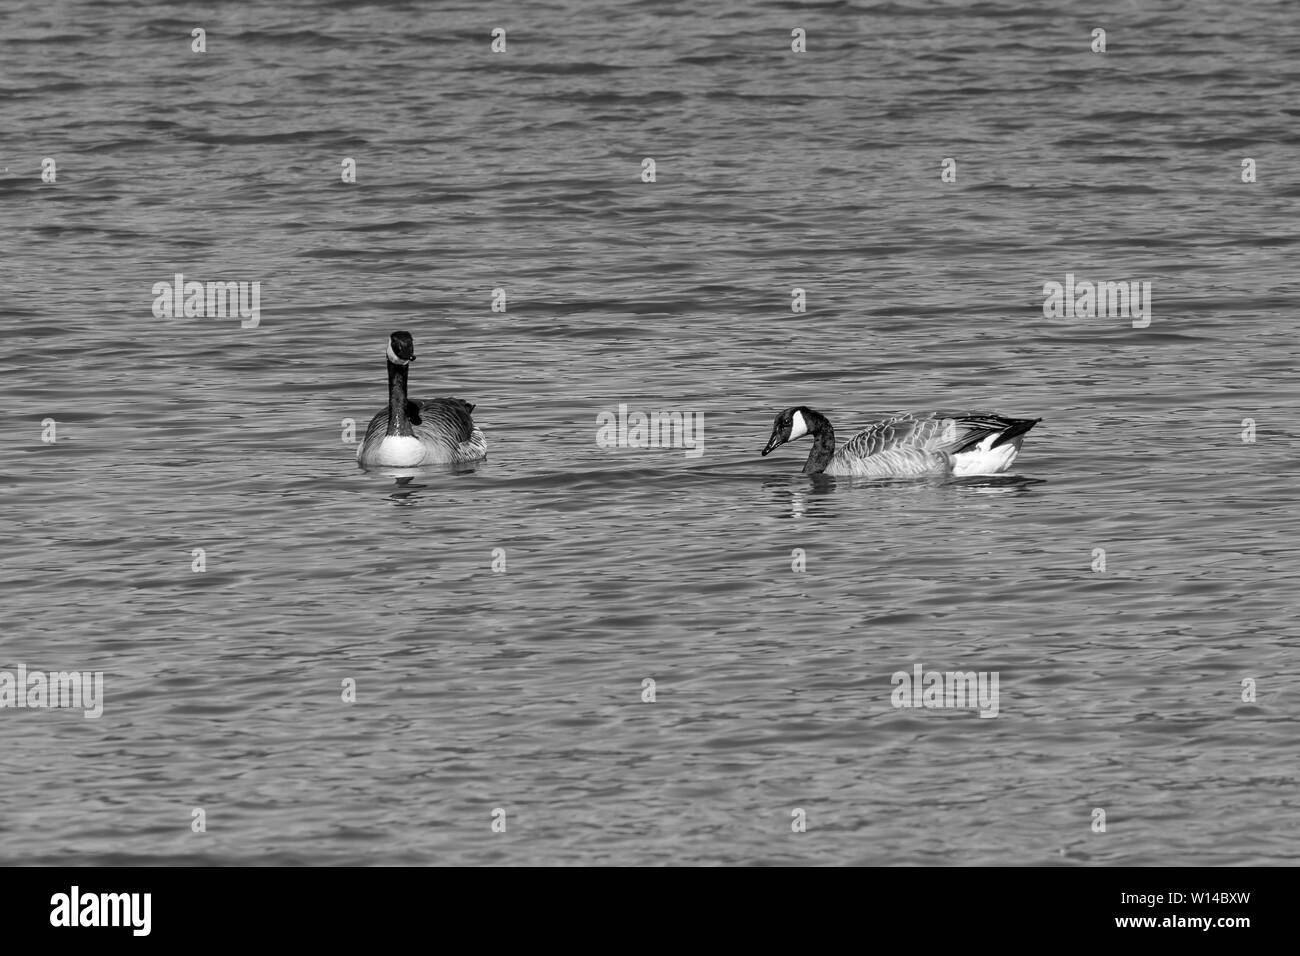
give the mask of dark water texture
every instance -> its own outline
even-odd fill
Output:
[[[0,9],[0,393],[3,404],[0,669],[103,670],[105,712],[0,710],[0,860],[11,863],[796,864],[1248,864],[1296,862],[1297,784],[1296,225],[1300,18],[1293,4],[1116,3],[1052,15],[1015,3],[885,4],[277,4],[276,9],[18,2]],[[1010,478],[950,483],[815,481],[799,474],[806,445],[758,458],[777,410],[800,403],[823,410],[844,437],[886,413],[941,407],[1040,417]],[[490,443],[485,466],[400,487],[356,468],[342,421],[364,423],[384,402],[382,345],[400,327],[416,336],[413,394],[467,397]],[[999,672],[999,716],[891,707],[891,673],[923,667]],[[1045,319],[1042,284],[1078,278],[1151,281],[1155,316],[1144,330],[1121,318]],[[261,281],[261,322],[153,317],[151,287],[179,272],[194,280]],[[704,413],[705,452],[597,448],[595,418],[619,406]],[[807,290],[808,313],[791,313],[792,288]],[[343,157],[356,159],[357,184],[339,181]],[[1107,54],[1088,49],[1096,26],[1107,28]],[[790,52],[792,28],[807,30],[808,52]],[[1241,183],[1242,158],[1256,160],[1259,182]],[[190,52],[190,30],[202,26],[208,53]],[[507,53],[489,50],[495,26],[507,29]],[[57,183],[40,182],[45,156],[57,160]],[[507,290],[507,313],[490,311],[492,289]]]

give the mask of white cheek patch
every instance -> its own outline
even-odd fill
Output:
[[[805,421],[800,411],[795,411],[793,415],[790,435],[788,440],[792,441],[806,435],[808,431]]]
[[[409,360],[399,358],[394,352],[390,342],[387,347],[386,352],[388,360],[395,364],[402,365],[409,365]]]

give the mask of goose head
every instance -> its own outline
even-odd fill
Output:
[[[771,436],[761,455],[765,456],[781,445],[809,434],[811,417],[817,414],[805,406],[798,406],[785,409],[776,416]]]
[[[388,361],[396,365],[404,366],[408,365],[415,360],[413,339],[410,333],[406,331],[396,331],[391,334],[387,350]]]

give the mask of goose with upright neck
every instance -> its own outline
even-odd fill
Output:
[[[837,449],[833,426],[825,415],[804,405],[785,409],[776,416],[770,439],[761,453],[764,457],[781,445],[809,434],[813,443],[802,473],[858,477],[915,477],[941,475],[960,477],[995,474],[1006,471],[1016,459],[1025,434],[1042,419],[1018,419],[979,413],[960,415],[902,415],[869,425]]]
[[[475,406],[458,398],[441,398],[423,401],[410,399],[407,394],[409,366],[416,359],[412,335],[405,331],[392,332],[386,349],[389,405],[374,415],[358,448],[357,461],[364,467],[395,467],[402,468],[477,461],[486,457],[486,442],[482,431],[474,424],[471,414]]]

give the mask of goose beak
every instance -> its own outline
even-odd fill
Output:
[[[765,457],[777,447],[784,443],[780,436],[780,430],[774,430],[766,446],[760,454]]]

